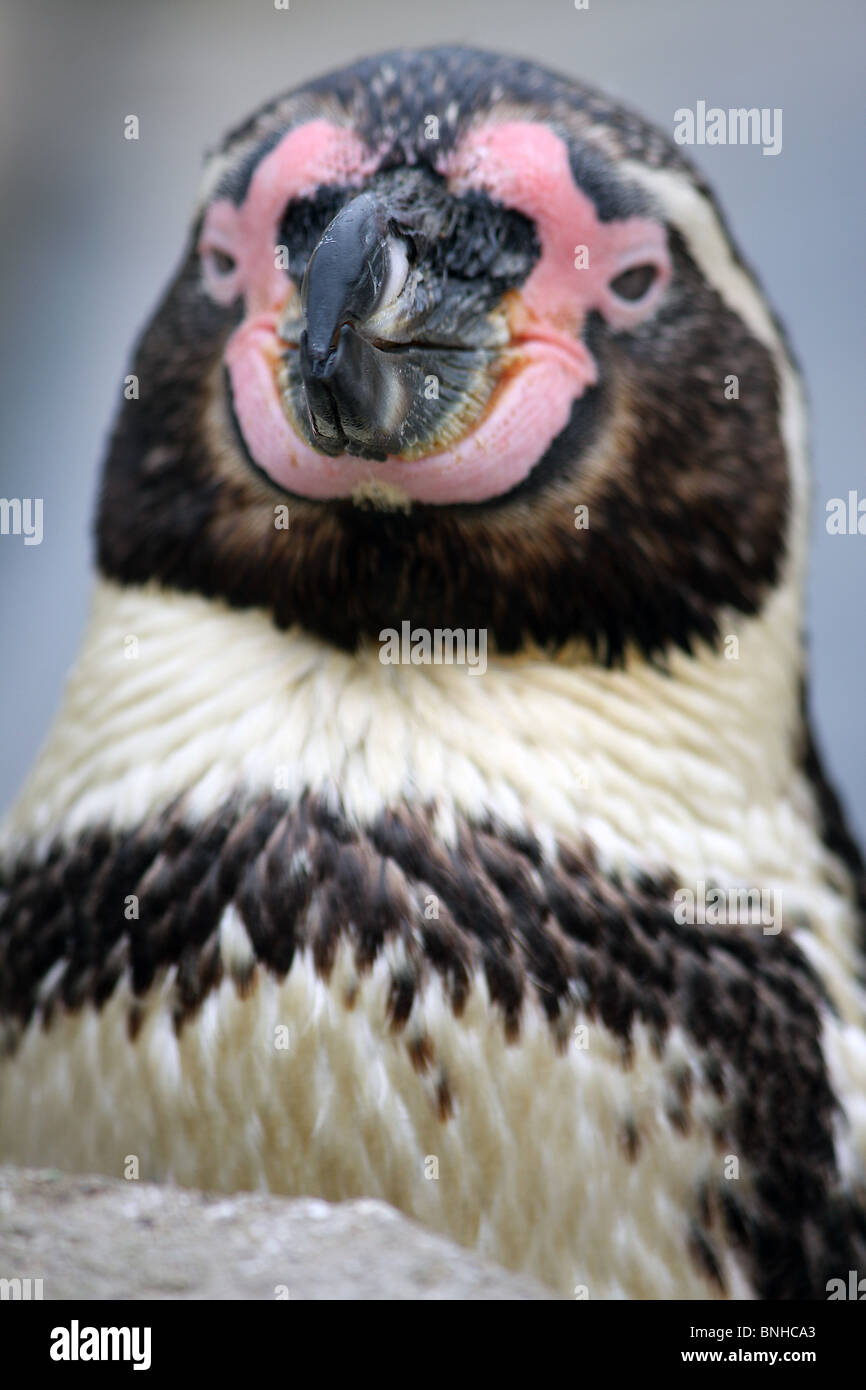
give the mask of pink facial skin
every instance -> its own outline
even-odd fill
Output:
[[[223,304],[243,294],[246,316],[227,344],[226,357],[237,417],[252,458],[277,484],[293,493],[321,500],[349,496],[362,484],[376,482],[397,488],[413,501],[443,505],[480,502],[504,494],[525,478],[567,423],[574,400],[598,380],[596,363],[580,338],[586,315],[596,308],[615,329],[627,329],[653,313],[672,274],[663,227],[646,217],[600,223],[591,200],[574,184],[564,142],[546,126],[531,122],[494,123],[472,131],[440,169],[455,194],[476,188],[529,217],[536,225],[542,254],[522,288],[509,299],[510,366],[480,421],[453,448],[409,462],[393,456],[381,463],[349,456],[331,458],[317,452],[293,431],[283,411],[276,382],[276,368],[285,346],[277,336],[277,323],[291,290],[284,271],[273,268],[279,221],[287,201],[325,183],[360,184],[375,168],[376,160],[348,130],[317,120],[289,133],[258,167],[241,208],[223,199],[209,208],[200,242],[206,291]],[[658,269],[655,284],[638,304],[621,301],[608,285],[627,268],[650,263]],[[212,259],[215,250],[234,258],[232,273],[221,276]],[[588,248],[588,265],[580,270],[574,265],[578,247]]]
[[[229,304],[241,293],[244,297],[247,316],[281,308],[290,292],[285,272],[275,265],[279,223],[289,199],[310,195],[322,184],[359,184],[375,170],[376,161],[352,132],[324,120],[315,120],[289,132],[255,170],[246,198],[238,209],[230,199],[220,199],[208,207],[199,243],[205,291],[218,303]],[[221,274],[214,261],[214,252],[221,252],[235,260],[235,269],[228,274]]]

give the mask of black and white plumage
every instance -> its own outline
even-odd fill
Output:
[[[781,333],[702,185],[673,145],[600,95],[520,61],[451,49],[387,55],[325,78],[262,109],[211,159],[187,256],[135,355],[141,398],[125,404],[108,455],[98,523],[99,576],[88,633],[57,723],[3,831],[0,891],[0,1153],[20,1161],[121,1173],[133,1153],[144,1176],[215,1188],[380,1196],[436,1228],[567,1293],[578,1285],[594,1297],[826,1297],[826,1281],[863,1266],[866,1063],[862,961],[866,876],[809,736],[801,630],[807,476],[801,388]],[[452,666],[381,664],[376,639],[407,620],[413,628],[486,629],[491,651],[483,677]],[[705,885],[776,892],[782,929],[680,923],[675,894]]]

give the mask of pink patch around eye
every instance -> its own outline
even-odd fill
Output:
[[[532,121],[486,125],[471,132],[442,167],[455,193],[479,188],[508,206],[521,211],[535,223],[541,245],[541,256],[519,294],[529,332],[534,325],[552,325],[571,336],[579,336],[588,311],[599,310],[615,329],[634,326],[656,309],[672,274],[665,232],[659,222],[639,216],[602,223],[590,198],[573,181],[566,144],[548,127]],[[652,288],[640,301],[632,303],[619,299],[610,288],[611,281],[627,270],[647,263],[657,270]]]
[[[276,265],[280,222],[288,201],[311,194],[322,184],[359,184],[376,168],[376,162],[353,132],[324,120],[315,120],[290,131],[256,168],[246,197],[239,208],[228,198],[219,199],[207,209],[199,242],[204,285],[209,295],[219,303],[229,304],[242,293],[248,315],[280,307],[285,301],[289,287],[285,270]],[[235,267],[221,274],[215,252],[230,258]]]
[[[241,208],[221,199],[207,211],[200,245],[207,291],[224,304],[243,294],[246,315],[225,349],[236,415],[251,455],[276,484],[290,492],[323,500],[351,495],[359,486],[374,482],[398,489],[414,501],[443,505],[480,502],[506,493],[526,477],[567,423],[573,405],[597,379],[597,365],[581,338],[588,312],[598,310],[615,329],[628,329],[656,309],[672,272],[663,228],[651,219],[638,217],[601,223],[591,199],[573,181],[566,146],[548,127],[532,122],[495,123],[471,132],[440,168],[455,194],[476,188],[531,218],[537,228],[542,253],[523,287],[509,299],[513,365],[479,421],[456,446],[411,462],[393,456],[381,463],[346,455],[334,459],[320,454],[294,432],[284,412],[276,384],[276,369],[283,347],[277,335],[277,320],[291,290],[284,271],[275,268],[274,251],[281,212],[291,197],[303,196],[324,183],[360,184],[375,168],[378,160],[350,132],[321,119],[290,132],[258,167]],[[610,282],[629,268],[648,263],[656,269],[656,279],[645,297],[631,304],[610,290]],[[220,276],[213,261],[218,250],[235,262],[234,268]]]

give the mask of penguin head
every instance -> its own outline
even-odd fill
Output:
[[[647,655],[717,639],[723,609],[754,612],[777,580],[789,537],[790,461],[783,425],[782,376],[790,367],[781,340],[706,191],[677,148],[638,118],[595,92],[522,60],[452,48],[394,53],[363,61],[272,102],[229,135],[209,165],[183,264],[136,350],[139,399],[125,403],[109,452],[97,524],[102,572],[126,584],[152,581],[267,610],[281,627],[297,624],[349,650],[406,620],[420,627],[483,628],[501,653],[581,641],[596,660],[617,661],[633,645]]]

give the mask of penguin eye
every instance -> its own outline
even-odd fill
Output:
[[[214,249],[210,251],[209,256],[213,267],[219,276],[226,276],[232,273],[236,267],[236,261],[230,254],[218,249]]]
[[[657,277],[657,268],[651,264],[645,264],[632,267],[619,275],[610,282],[610,287],[619,298],[631,302],[639,301],[647,294]]]

